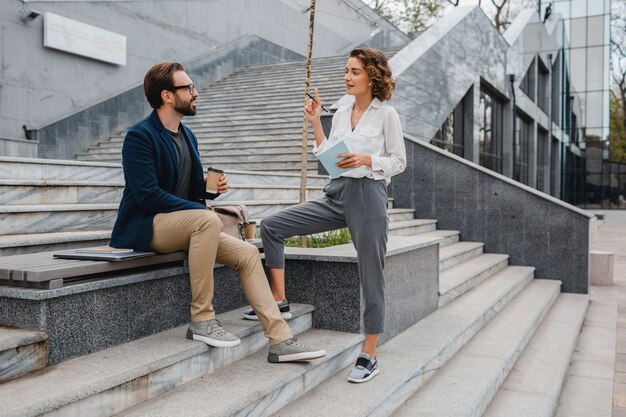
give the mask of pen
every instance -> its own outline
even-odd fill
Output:
[[[317,104],[317,100],[312,95],[307,92],[304,93],[310,98]],[[327,110],[323,105],[321,107],[324,111],[329,112],[331,111]]]

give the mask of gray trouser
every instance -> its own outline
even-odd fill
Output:
[[[384,279],[383,272],[389,222],[387,214],[387,198],[385,182],[364,178],[353,178],[341,177],[331,181],[324,189],[325,197],[318,200],[305,202],[280,211],[264,218],[261,225],[261,232],[267,267],[284,269],[284,239],[294,236],[318,233],[348,227],[354,245],[357,251],[358,267],[365,306],[363,319],[365,333],[378,334],[383,332],[384,314]]]

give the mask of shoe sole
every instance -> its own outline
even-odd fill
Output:
[[[310,360],[326,356],[326,350],[319,350],[321,351],[308,352],[304,352],[296,354],[286,355],[278,355],[270,353],[268,355],[268,362],[273,363],[291,362],[296,361],[301,361]]]
[[[197,335],[188,330],[186,337],[191,340],[200,341],[210,346],[227,348],[239,346],[241,342],[240,338],[234,341],[226,341],[215,339],[205,336]]]
[[[348,381],[354,383],[362,383],[366,382],[370,380],[379,373],[379,369],[377,367],[368,377],[361,379],[357,379],[349,377],[348,376]]]
[[[257,315],[251,315],[243,313],[244,318],[250,320],[256,321],[260,321]],[[292,318],[292,313],[288,312],[284,313],[281,313],[281,317],[285,320],[293,319]]]

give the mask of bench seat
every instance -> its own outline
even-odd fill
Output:
[[[181,266],[185,263],[187,256],[185,252],[176,252],[168,254],[158,254],[153,256],[126,260],[117,262],[84,260],[58,259],[53,257],[53,252],[46,252],[0,257],[0,285],[7,286],[26,287],[48,289],[62,288],[65,282],[74,281],[78,278],[89,278],[118,271],[127,271],[139,268],[158,266]],[[255,240],[250,242],[258,248],[262,249],[261,240]]]

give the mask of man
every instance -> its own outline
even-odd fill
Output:
[[[250,304],[258,314],[270,343],[268,362],[280,362],[318,358],[325,355],[325,351],[302,345],[293,337],[272,296],[256,247],[248,243],[221,232],[223,225],[217,215],[205,206],[205,198],[213,198],[229,189],[225,174],[219,181],[218,194],[207,194],[196,138],[192,131],[181,123],[182,117],[195,115],[198,92],[181,64],[169,62],[155,64],[144,77],[144,93],[154,112],[131,127],[126,135],[122,152],[125,186],[110,244],[113,247],[126,247],[141,251],[150,250],[161,253],[169,253],[182,250],[187,252],[191,285],[191,321],[187,333],[187,339],[197,340],[216,347],[233,347],[240,344],[240,340],[220,325],[212,305],[215,261],[230,266],[238,272],[244,292]]]

